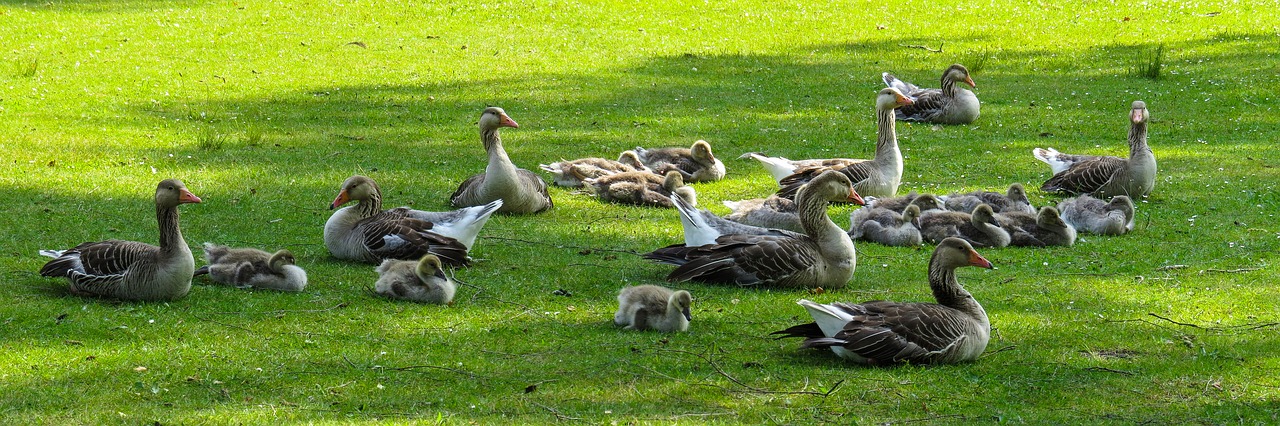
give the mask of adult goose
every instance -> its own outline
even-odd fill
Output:
[[[852,277],[856,264],[856,253],[848,234],[827,217],[826,207],[830,201],[848,201],[862,204],[860,198],[845,175],[832,171],[820,175],[803,188],[797,197],[799,213],[806,235],[794,236],[747,235],[738,234],[722,235],[713,244],[694,247],[678,244],[658,249],[644,256],[648,259],[679,266],[666,277],[671,282],[694,280],[712,283],[736,284],[740,286],[773,285],[781,287],[842,288]]]
[[[849,232],[851,239],[869,241],[891,246],[917,246],[923,243],[922,236],[917,221],[921,213],[919,207],[913,204],[908,206],[902,213],[882,208],[871,208],[865,207],[854,211],[851,215],[851,227]]]
[[[795,201],[774,194],[769,197],[736,201],[723,201],[724,205],[733,211],[723,218],[746,225],[768,228],[782,229],[794,232],[804,233],[804,231],[799,219],[797,207]]]
[[[1030,214],[1023,212],[1009,212],[996,215],[998,221],[1009,233],[1011,237],[1010,245],[1028,247],[1061,246],[1070,246],[1074,244],[1078,233],[1075,228],[1064,221],[1055,207],[1049,206],[1044,206],[1035,214]]]
[[[976,120],[980,114],[980,102],[974,93],[968,90],[956,87],[956,83],[962,82],[976,88],[967,68],[959,64],[953,64],[945,70],[941,78],[941,89],[922,89],[910,83],[898,79],[891,74],[886,72],[881,75],[887,86],[898,90],[915,101],[912,105],[904,107],[899,111],[898,119],[905,121],[947,124],[968,124]]]
[[[182,182],[176,179],[167,179],[160,182],[155,191],[154,200],[159,228],[159,246],[134,241],[110,240],[82,243],[68,250],[41,250],[40,254],[54,258],[41,268],[40,275],[48,277],[63,277],[68,279],[71,293],[86,296],[98,296],[135,301],[163,301],[180,299],[188,294],[195,268],[193,255],[180,231],[178,206],[187,203],[201,203],[201,199],[190,192]]]
[[[936,303],[910,303],[886,301],[871,301],[860,304],[835,303],[821,304],[804,299],[797,303],[804,307],[815,321],[772,333],[781,337],[804,337],[801,348],[829,348],[840,357],[862,364],[873,365],[888,365],[900,363],[925,364],[943,364],[975,361],[984,351],[990,339],[990,322],[985,310],[959,282],[954,271],[959,267],[970,266],[992,269],[992,264],[974,250],[970,244],[958,238],[946,238],[933,251],[928,268],[928,280]]]
[[[778,182],[794,173],[797,169],[801,169],[819,167],[842,167],[867,160],[841,158],[819,159],[791,160],[785,157],[768,157],[756,152],[750,152],[739,156],[740,159],[752,158],[758,161],[774,179]]]
[[[583,179],[600,177],[621,172],[633,172],[640,170],[633,166],[620,160],[616,161],[597,157],[589,157],[574,160],[562,161],[549,164],[539,164],[540,169],[553,175],[552,181],[556,186],[571,187],[583,187]],[[633,151],[625,151],[622,155],[622,159],[635,155]]]
[[[946,198],[945,205],[948,210],[970,212],[980,204],[989,204],[996,213],[1017,211],[1029,213],[1035,213],[1036,209],[1031,205],[1023,185],[1019,183],[1012,183],[1004,194],[991,191],[975,191],[964,194],[951,194]]]
[[[1156,158],[1147,143],[1147,124],[1150,115],[1144,101],[1134,101],[1130,114],[1130,127],[1128,140],[1130,153],[1128,158],[1064,154],[1052,149],[1034,148],[1033,155],[1050,166],[1054,175],[1041,186],[1042,191],[1075,194],[1086,194],[1103,199],[1122,194],[1131,198],[1149,195],[1154,187],[1157,170]]]
[[[834,170],[844,174],[854,185],[855,190],[862,195],[877,197],[890,197],[895,194],[900,183],[903,169],[903,159],[897,142],[894,117],[894,110],[905,105],[909,105],[913,102],[896,89],[886,88],[878,93],[876,99],[877,127],[877,141],[874,159],[854,162],[845,165],[809,167],[797,169],[793,174],[779,181],[780,188],[777,195],[787,198],[793,198],[801,185],[825,171]]]
[[[657,330],[662,332],[687,331],[691,317],[692,296],[685,290],[673,291],[664,287],[652,285],[641,285],[623,288],[618,295],[619,308],[614,317],[614,323],[628,330]]]
[[[261,288],[293,292],[302,291],[307,284],[307,276],[305,271],[297,266],[294,255],[289,250],[282,250],[272,253],[253,248],[235,248],[206,242],[203,246],[205,258],[208,264],[194,271],[196,276],[207,274],[213,281],[242,288]]]
[[[545,181],[535,173],[515,166],[511,161],[502,145],[498,132],[501,127],[519,128],[518,124],[507,115],[502,108],[490,107],[484,110],[478,122],[481,138],[488,155],[488,164],[484,173],[474,175],[465,180],[450,197],[451,204],[455,207],[467,207],[483,205],[501,199],[504,203],[497,212],[515,214],[529,214],[542,212],[553,206]]]
[[[668,208],[672,208],[670,195],[674,194],[688,200],[690,204],[696,205],[696,192],[690,187],[686,186],[679,172],[672,170],[667,172],[665,177],[642,171],[616,173],[595,178],[584,179],[584,185],[599,199],[606,202]]]
[[[729,220],[718,216],[704,209],[698,209],[691,203],[683,197],[672,195],[671,200],[679,212],[685,237],[685,246],[692,247],[715,244],[718,238],[724,235],[766,235],[797,237],[803,234],[787,230],[756,226]],[[792,214],[798,221],[798,215]]]
[[[347,179],[329,209],[334,209],[353,200],[357,201],[356,205],[341,208],[334,212],[325,224],[323,236],[326,247],[335,258],[372,263],[378,263],[385,259],[417,260],[429,253],[439,256],[441,261],[451,266],[467,266],[470,261],[467,255],[468,247],[457,239],[432,232],[433,223],[409,216],[410,209],[404,207],[383,211],[380,189],[372,179],[357,175]]]
[[[1077,197],[1067,199],[1057,204],[1060,215],[1064,222],[1074,227],[1079,231],[1087,232],[1102,235],[1119,235],[1124,234],[1132,230],[1134,226],[1135,208],[1131,198],[1122,195],[1113,197],[1108,203],[1085,194]]]
[[[1009,245],[1011,241],[1011,235],[999,222],[990,206],[983,204],[977,207],[970,213],[959,212],[944,210],[934,210],[922,213],[919,221],[922,237],[929,242],[937,243],[949,237],[959,237],[975,245],[986,247],[1004,247]]]
[[[450,304],[456,291],[456,283],[446,275],[442,268],[441,260],[436,256],[428,254],[416,261],[386,259],[375,269],[379,277],[375,284],[375,292],[390,298],[410,300],[415,302],[439,304]]]
[[[726,174],[725,165],[713,155],[710,144],[704,140],[698,140],[689,148],[669,148],[647,149],[637,146],[633,152],[644,165],[659,175],[664,175],[669,171],[678,171],[684,180],[690,182],[705,182],[721,180]]]
[[[450,211],[436,212],[417,210],[406,207],[400,207],[387,210],[388,214],[429,222],[432,233],[455,239],[469,249],[473,246],[480,231],[494,213],[502,207],[504,202],[500,198],[484,205],[461,208]],[[379,210],[382,205],[382,196],[380,188],[374,180],[366,176],[354,175],[345,181],[336,201],[338,206],[353,200],[365,199]]]

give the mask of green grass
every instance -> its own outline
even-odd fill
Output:
[[[6,238],[0,257],[4,301],[0,311],[0,423],[224,424],[421,422],[542,423],[578,418],[587,423],[1142,423],[1273,424],[1280,410],[1277,271],[1280,108],[1273,70],[1280,53],[1280,13],[1268,2],[1182,2],[1053,4],[933,2],[784,4],[776,2],[555,2],[283,3],[249,2],[6,2],[0,5],[0,57],[13,71],[0,74],[0,192]],[[480,262],[456,276],[465,283],[451,308],[392,302],[372,296],[373,267],[333,260],[320,243],[321,228],[342,179],[359,172],[379,180],[388,204],[442,211],[459,181],[485,167],[474,123],[484,105],[501,105],[522,127],[502,133],[512,158],[524,167],[577,156],[610,156],[636,145],[671,147],[706,138],[729,164],[727,180],[697,186],[704,206],[723,214],[719,200],[764,196],[775,186],[759,165],[731,159],[748,150],[794,158],[871,155],[874,136],[872,101],[883,71],[932,87],[947,64],[973,60],[984,115],[971,126],[898,125],[906,162],[904,189],[937,192],[1003,188],[1016,180],[1037,188],[1049,171],[1029,154],[1038,145],[1069,152],[1123,155],[1129,102],[1144,99],[1151,110],[1151,144],[1161,164],[1156,192],[1139,204],[1138,229],[1126,237],[1084,237],[1074,248],[985,250],[999,270],[962,270],[961,279],[989,311],[995,331],[986,356],[973,364],[937,367],[862,368],[766,335],[804,320],[799,297],[822,301],[929,300],[924,268],[930,251],[859,244],[859,268],[848,288],[824,294],[679,283],[696,297],[689,334],[623,333],[610,324],[619,287],[661,281],[669,269],[635,256],[681,239],[674,211],[604,205],[570,191],[555,189],[556,210],[534,217],[496,217],[471,252]],[[288,294],[199,285],[181,302],[135,304],[82,299],[66,294],[64,281],[40,278],[37,250],[108,238],[156,241],[151,192],[166,177],[180,177],[205,203],[181,207],[186,241],[291,249],[312,278],[306,293]],[[1159,45],[1159,79],[1133,78],[1130,69]],[[1059,198],[1031,190],[1037,206]],[[837,207],[831,215],[845,225],[849,208]]]

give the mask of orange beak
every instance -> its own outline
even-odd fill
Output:
[[[904,106],[911,105],[915,102],[910,98],[900,94],[897,94],[897,101],[900,106]]]
[[[1131,121],[1134,123],[1142,123],[1145,119],[1144,114],[1143,114],[1145,110],[1141,109],[1133,109],[1131,112]]]
[[[516,122],[507,115],[503,113],[500,117],[500,125],[506,127],[517,128],[520,126]]]
[[[181,189],[179,197],[179,203],[200,203],[203,201],[201,199],[186,189]]]
[[[859,194],[850,186],[850,191],[848,195],[846,200],[860,206],[865,206],[865,202]]]
[[[331,210],[350,201],[350,198],[347,191],[343,188],[329,207]]]
[[[966,76],[965,81],[965,83],[971,86],[971,88],[976,88],[976,85],[970,76]]]
[[[984,268],[989,269],[994,269],[994,266],[986,259],[975,251],[971,250],[969,254],[969,259],[970,265]]]

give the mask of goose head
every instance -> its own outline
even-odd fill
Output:
[[[283,250],[283,249],[274,253],[270,258],[268,264],[270,269],[277,272],[281,271],[285,265],[295,265],[296,261],[294,255],[288,250]]]
[[[428,282],[429,278],[433,278],[441,280],[448,280],[442,268],[442,262],[436,255],[427,254],[420,259],[415,269],[416,275],[424,282]]]
[[[806,184],[804,188],[801,188],[801,192],[814,194],[821,197],[826,200],[840,202],[851,202],[858,205],[865,205],[865,201],[861,197],[856,191],[848,177],[838,171],[832,170],[828,170]],[[801,197],[797,195],[797,201]]]
[[[691,310],[692,299],[691,294],[683,290],[678,290],[672,294],[669,300],[669,311],[673,308],[678,309],[680,313],[684,316],[685,320],[692,321]]]
[[[704,140],[697,140],[691,147],[691,158],[698,163],[707,166],[713,166],[716,160],[712,152],[710,144]]]
[[[1135,209],[1133,202],[1128,196],[1120,195],[1112,198],[1106,205],[1105,210],[1110,211],[1119,211],[1123,212],[1126,218],[1130,218],[1134,215]]]
[[[1036,222],[1037,226],[1061,236],[1065,239],[1065,245],[1069,246],[1073,244],[1077,235],[1075,228],[1068,224],[1060,217],[1060,213],[1055,207],[1049,206],[1044,206],[1038,211]]]
[[[1141,101],[1134,101],[1132,104],[1132,108],[1130,116],[1130,119],[1133,124],[1139,124],[1147,122],[1149,115],[1145,102]]]
[[[910,206],[916,206],[919,211],[936,210],[946,210],[944,202],[936,196],[932,194],[924,194],[918,196],[910,202]]]
[[[1011,200],[1017,202],[1030,204],[1024,186],[1020,183],[1012,183],[1008,189],[1006,195]]]
[[[692,206],[697,206],[697,193],[691,186],[685,185],[682,175],[676,171],[669,171],[664,177],[663,188],[668,192],[683,199]]]
[[[950,80],[956,82],[962,82],[968,85],[972,88],[976,88],[976,85],[973,81],[967,68],[959,64],[953,64],[944,72],[943,77],[944,80]]]
[[[617,161],[621,163],[632,167],[638,170],[647,170],[647,168],[640,159],[634,150],[626,150],[620,154]]]
[[[909,223],[918,226],[918,219],[921,213],[920,208],[916,205],[912,204],[907,206],[907,207],[902,214],[902,223],[905,224]]]
[[[160,182],[157,187],[154,200],[158,206],[167,207],[175,207],[181,204],[190,203],[200,203],[203,201],[187,189],[184,183],[177,179],[167,179]]]
[[[361,201],[374,198],[380,191],[376,183],[370,178],[359,175],[354,175],[345,180],[341,187],[340,192],[330,206],[331,210],[352,200]]]
[[[995,216],[994,211],[990,205],[983,203],[985,204],[980,204],[971,212],[971,220],[973,225],[980,228],[985,224],[997,227],[1001,227]]]
[[[954,237],[949,237],[942,240],[934,251],[932,263],[937,262],[937,264],[945,269],[953,269],[966,266],[974,266],[989,269],[994,269],[993,265],[986,259],[974,250],[970,243],[960,238]]]
[[[876,103],[877,110],[886,110],[895,109],[904,106],[913,104],[914,101],[897,90],[892,88],[884,88],[877,94]]]
[[[482,131],[493,130],[503,127],[519,128],[519,126],[515,121],[508,116],[502,108],[496,107],[488,107],[483,112],[478,122],[478,126]]]

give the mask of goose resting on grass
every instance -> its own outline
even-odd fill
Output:
[[[1128,141],[1130,154],[1128,158],[1064,154],[1052,149],[1034,148],[1033,155],[1050,166],[1054,175],[1042,185],[1041,190],[1049,192],[1059,192],[1071,194],[1085,194],[1104,199],[1114,196],[1123,195],[1133,198],[1146,196],[1153,190],[1157,171],[1156,158],[1147,143],[1147,124],[1150,115],[1143,101],[1134,101],[1130,114],[1130,127]]]
[[[647,149],[637,146],[634,151],[640,161],[654,173],[665,176],[668,171],[678,171],[686,182],[708,182],[723,179],[726,174],[725,165],[713,155],[710,144],[703,140],[698,140],[689,148],[669,148]]]
[[[70,282],[70,291],[76,295],[105,297],[135,301],[164,301],[181,299],[188,294],[195,269],[193,256],[180,231],[178,206],[187,203],[201,203],[201,199],[193,194],[178,179],[167,179],[160,182],[156,189],[154,199],[159,230],[159,246],[133,241],[111,240],[82,243],[69,250],[41,250],[40,254],[54,258],[41,268],[39,275],[49,277],[64,277]]]
[[[908,206],[902,213],[887,209],[865,207],[854,211],[851,215],[851,227],[849,232],[851,239],[869,241],[891,246],[919,246],[923,241],[917,222],[921,213],[919,207],[913,204]]]
[[[1124,234],[1132,230],[1134,226],[1135,208],[1131,198],[1122,195],[1114,197],[1108,203],[1085,194],[1081,196],[1064,200],[1058,204],[1061,218],[1068,224],[1074,227],[1079,231],[1103,235],[1119,235]]]
[[[542,212],[553,206],[545,181],[535,173],[514,166],[503,147],[498,130],[503,127],[519,128],[518,124],[508,116],[502,108],[490,107],[484,110],[478,122],[481,138],[488,156],[488,164],[484,172],[470,177],[460,184],[459,188],[450,196],[450,202],[455,207],[467,207],[484,205],[500,199],[504,202],[498,212],[514,214],[529,214]]]
[[[624,151],[618,161],[595,157],[591,157],[539,165],[540,169],[553,174],[553,183],[558,186],[569,187],[583,187],[583,179],[596,178],[620,172],[632,172],[646,170],[641,163],[641,168],[637,168],[631,164],[639,164],[634,151]]]
[[[297,292],[303,290],[307,283],[307,276],[304,270],[297,266],[293,254],[287,250],[279,250],[273,254],[253,248],[233,248],[206,242],[203,246],[205,257],[208,264],[196,270],[194,276],[208,274],[213,281],[241,288],[263,288],[275,290]]]
[[[679,172],[670,169],[665,177],[642,171],[614,173],[596,178],[588,178],[583,181],[586,188],[602,201],[616,203],[668,208],[674,207],[669,196],[673,194],[685,199],[691,204],[696,205],[696,192],[690,187],[686,186]]]
[[[1011,241],[1011,235],[998,221],[993,211],[989,205],[981,204],[970,213],[959,212],[944,210],[933,210],[926,212],[922,212],[919,222],[922,236],[926,241],[937,243],[948,237],[959,237],[977,246],[998,248],[1008,246]]]
[[[375,291],[379,294],[391,298],[408,300],[421,303],[450,304],[456,291],[456,283],[444,273],[440,258],[429,254],[416,261],[386,259],[375,269],[379,277],[375,284]]]
[[[898,90],[916,102],[899,110],[898,120],[947,124],[970,124],[980,115],[980,102],[974,93],[968,90],[956,87],[956,83],[962,82],[976,88],[967,68],[959,64],[954,64],[945,70],[941,78],[941,89],[922,89],[912,84],[898,79],[889,73],[883,73],[882,78],[887,86]]]
[[[746,225],[768,228],[781,229],[799,233],[803,233],[803,228],[799,220],[796,203],[792,200],[773,194],[767,198],[761,199],[752,199],[736,201],[723,201],[724,205],[733,211],[723,218]]]
[[[1004,194],[990,191],[975,191],[964,194],[953,194],[945,198],[945,205],[948,210],[970,212],[980,204],[989,204],[996,213],[1017,211],[1034,214],[1036,210],[1030,203],[1023,185],[1019,183],[1012,183]]]
[[[691,295],[685,290],[673,291],[664,287],[652,285],[641,285],[623,288],[618,295],[619,308],[614,317],[614,323],[630,330],[657,330],[662,332],[687,331],[691,317]]]
[[[402,207],[386,210],[389,215],[405,217],[430,223],[430,232],[457,240],[468,249],[472,247],[481,230],[493,214],[503,206],[503,201],[499,199],[483,205],[461,208],[455,210],[442,212],[431,212]],[[336,202],[339,206],[351,200],[366,199],[380,210],[382,203],[381,189],[373,179],[359,175],[354,175],[345,182]]]
[[[1010,245],[1026,247],[1069,246],[1074,245],[1077,235],[1076,229],[1063,221],[1057,209],[1051,206],[1044,206],[1035,214],[1030,214],[1023,212],[1012,212],[997,214],[997,220],[1009,233],[1011,237]]]
[[[942,364],[975,361],[985,350],[990,338],[990,322],[985,310],[960,284],[955,275],[955,268],[970,266],[992,269],[992,264],[980,255],[966,242],[957,238],[947,238],[940,243],[931,257],[928,269],[928,278],[936,303],[906,303],[886,301],[872,301],[859,304],[834,303],[821,304],[805,300],[797,302],[806,308],[814,322],[771,333],[782,337],[803,337],[802,348],[829,348],[841,358],[868,365],[889,365],[899,363],[924,364]]]
[[[945,202],[937,196],[932,194],[920,194],[913,190],[905,196],[881,198],[875,198],[867,200],[867,207],[872,208],[882,208],[903,213],[909,204],[917,206],[921,213],[931,210],[946,210]]]
[[[467,255],[468,247],[456,239],[431,232],[433,223],[410,217],[408,207],[382,211],[380,190],[370,178],[356,175],[349,178],[343,183],[341,191],[331,204],[329,209],[334,209],[352,200],[356,200],[358,204],[339,209],[333,213],[325,224],[323,236],[326,248],[336,258],[377,264],[386,259],[416,260],[429,253],[439,256],[441,261],[451,266],[467,266],[471,260]]]

